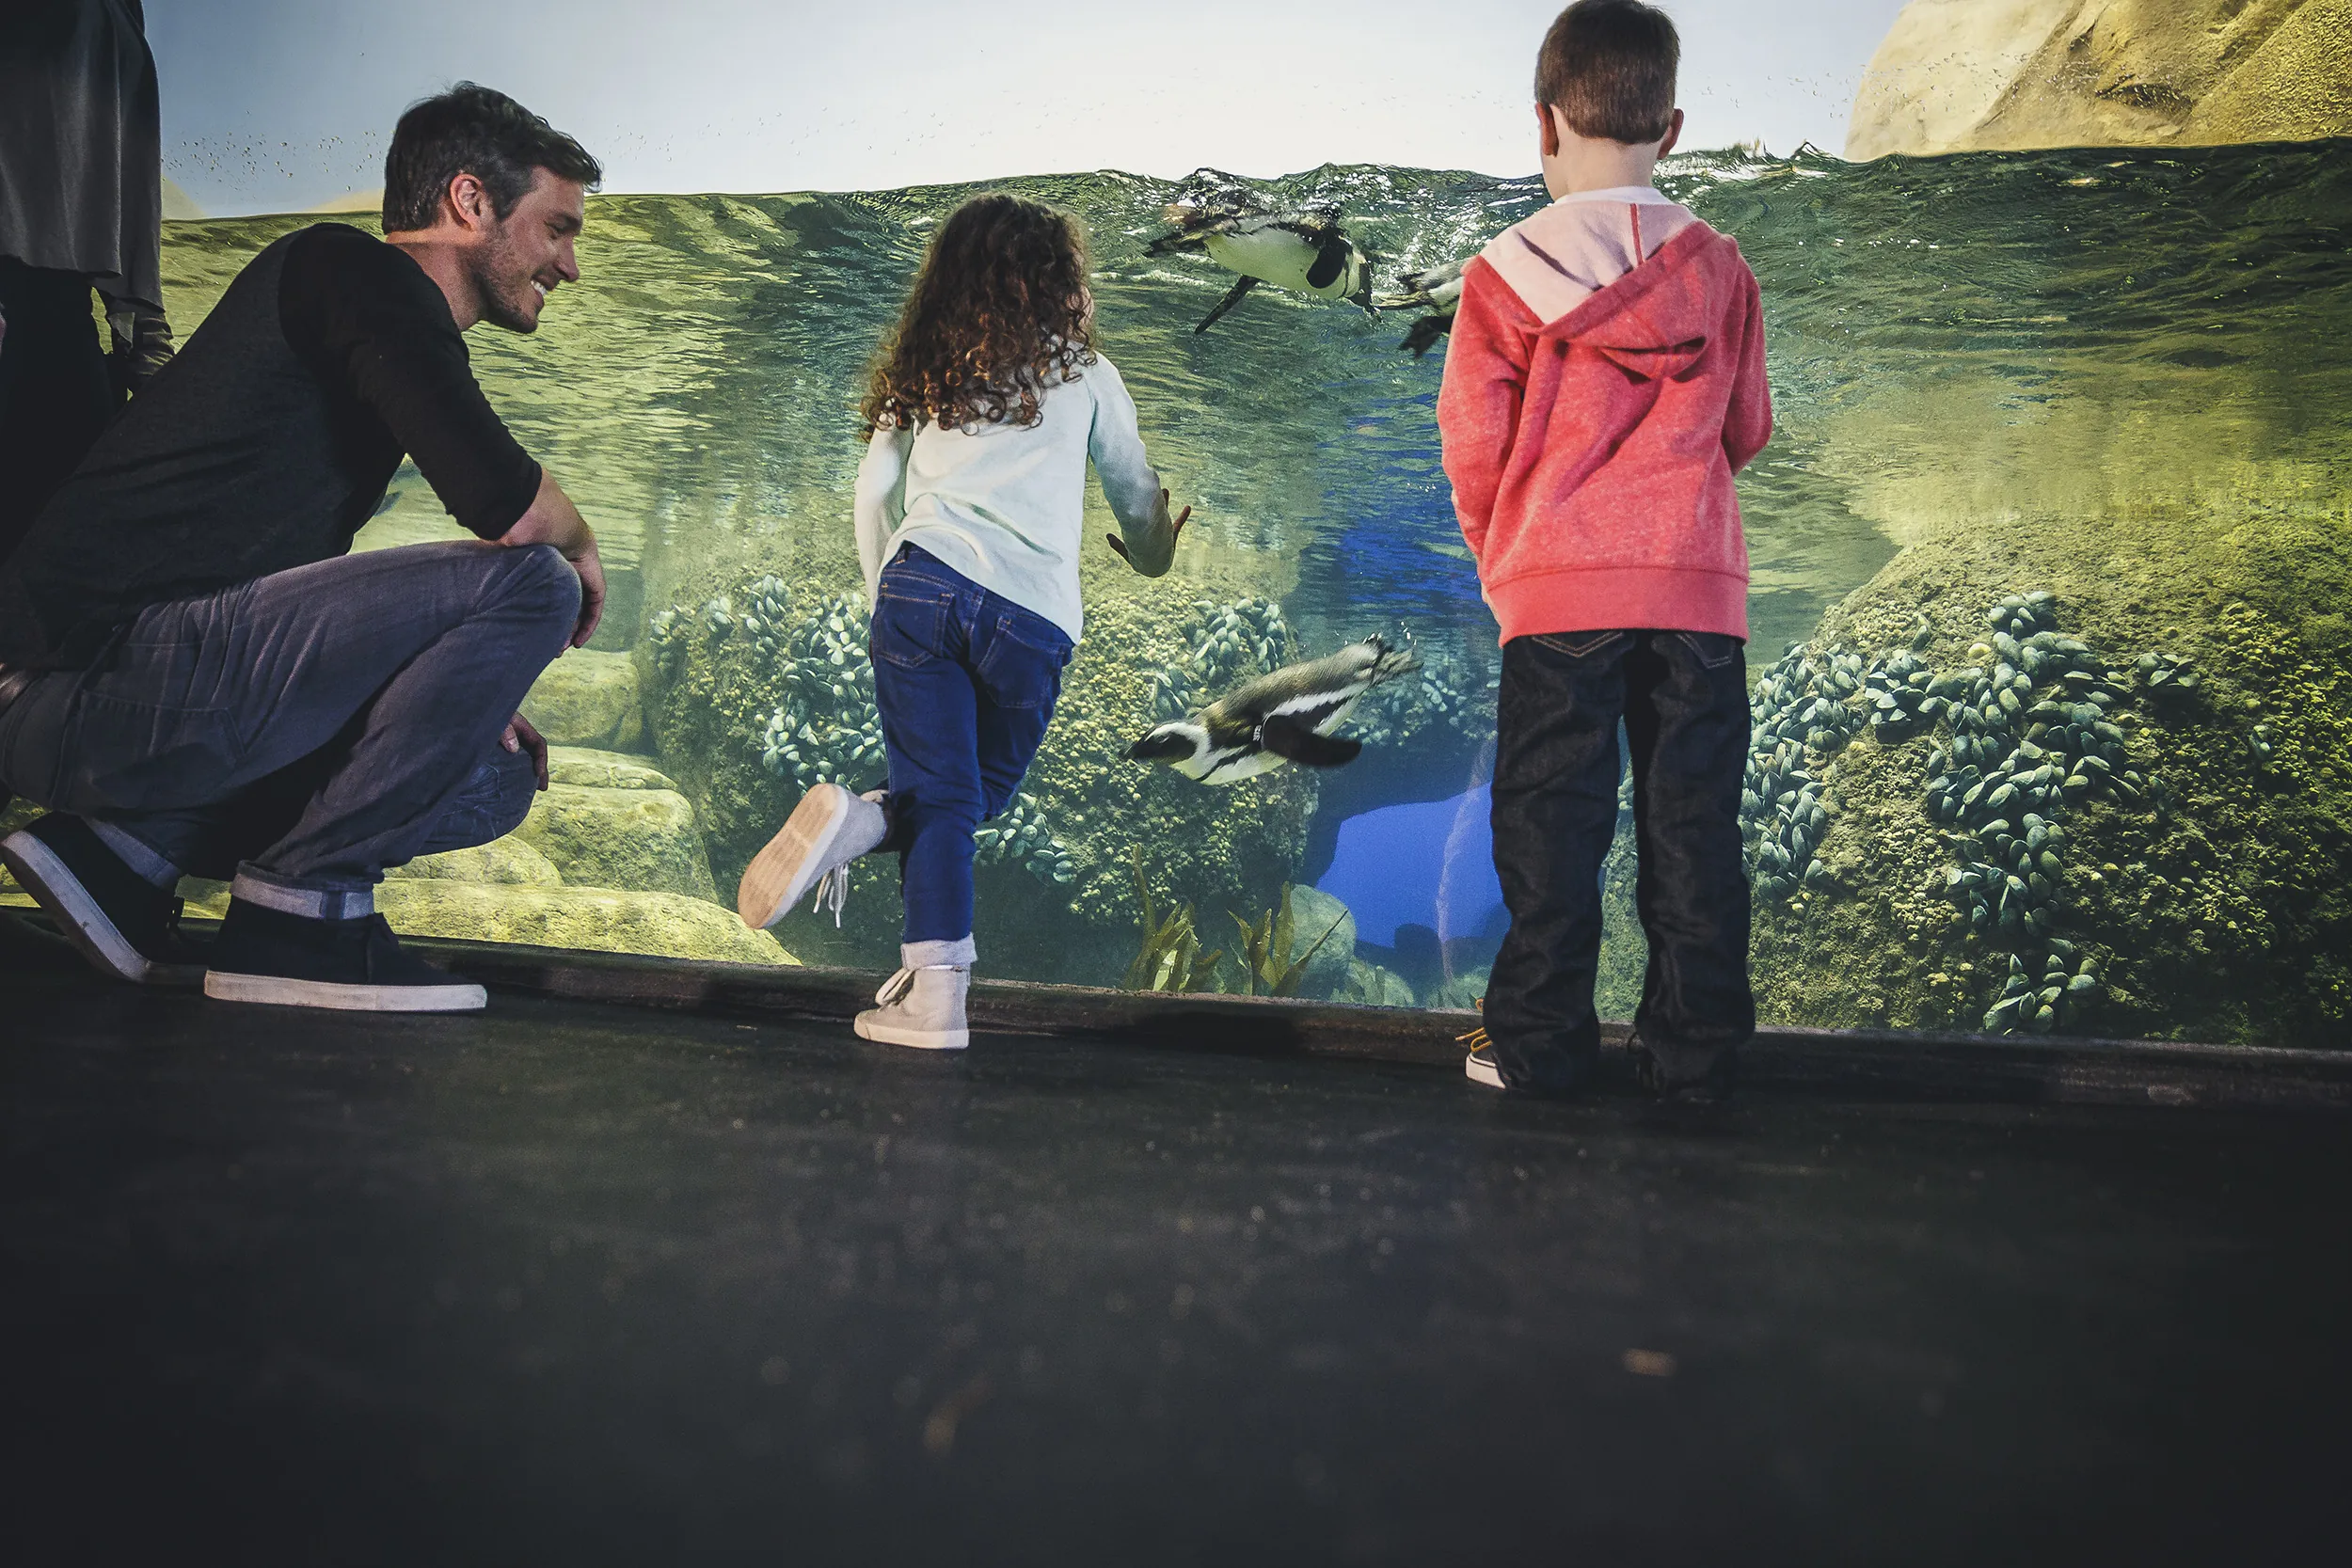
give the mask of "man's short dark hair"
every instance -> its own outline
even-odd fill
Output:
[[[435,225],[443,194],[458,173],[469,173],[482,182],[501,221],[530,188],[536,168],[592,188],[601,182],[601,165],[576,141],[503,93],[463,81],[447,91],[410,105],[398,121],[386,161],[383,220],[386,232],[423,230]]]
[[[1557,16],[1540,48],[1535,79],[1536,102],[1558,107],[1575,133],[1631,145],[1661,141],[1671,128],[1679,56],[1678,33],[1664,12],[1639,0],[1579,0]]]

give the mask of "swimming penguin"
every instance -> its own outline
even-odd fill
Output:
[[[1324,658],[1293,664],[1248,682],[1187,719],[1159,724],[1129,748],[1130,760],[1160,762],[1199,782],[1220,785],[1264,773],[1289,761],[1318,768],[1337,767],[1356,758],[1362,742],[1330,735],[1366,690],[1421,668],[1411,651],[1392,649],[1376,634]]]
[[[1375,303],[1379,311],[1424,307],[1430,311],[1412,325],[1402,346],[1411,351],[1417,358],[1422,356],[1453,325],[1463,289],[1466,260],[1445,266],[1400,275],[1399,283],[1405,293],[1384,296]]]
[[[1337,208],[1285,212],[1273,210],[1242,193],[1221,192],[1206,202],[1171,204],[1166,214],[1179,229],[1149,245],[1148,256],[1200,249],[1219,266],[1239,275],[1233,286],[1194,330],[1203,333],[1261,282],[1327,299],[1347,300],[1371,312],[1371,261],[1341,228]]]

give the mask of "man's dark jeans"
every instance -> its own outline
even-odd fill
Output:
[[[958,942],[973,934],[975,832],[981,822],[1003,813],[1042,740],[1073,646],[1054,623],[969,580],[914,545],[903,546],[881,576],[869,645],[888,761],[893,841],[903,842],[904,942]]]
[[[517,825],[532,795],[532,761],[498,744],[526,691],[572,634],[580,603],[578,576],[554,549],[452,542],[346,556],[256,579],[215,594],[149,608],[94,669],[47,674],[0,715],[0,780],[40,805],[88,818],[133,867],[159,883],[171,874],[236,879],[236,893],[292,913],[339,919],[368,913],[382,869],[434,851],[489,841]]]
[[[1622,630],[1516,637],[1503,647],[1492,814],[1494,856],[1511,925],[1491,974],[1484,1020],[1503,1081],[1512,1087],[1558,1092],[1582,1085],[1600,1043],[1593,994],[1601,938],[1600,870],[1615,834],[1621,717],[1634,772],[1638,910],[1650,952],[1635,1028],[1671,1081],[1692,1082],[1754,1032],[1754,1006],[1748,974],[1749,896],[1737,812],[1750,734],[1742,642],[1722,634]]]

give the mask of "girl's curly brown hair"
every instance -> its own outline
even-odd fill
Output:
[[[1026,427],[1041,421],[1041,388],[1076,379],[1079,368],[1092,362],[1086,240],[1075,218],[1041,202],[993,193],[965,201],[942,225],[927,252],[896,328],[877,356],[862,409],[868,436],[879,427],[912,429],[924,419],[947,429],[999,422]]]

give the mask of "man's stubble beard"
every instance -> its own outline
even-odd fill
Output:
[[[483,320],[499,327],[523,335],[536,331],[537,319],[530,310],[532,301],[524,296],[537,294],[530,275],[515,276],[514,246],[501,231],[483,250],[469,270]]]

